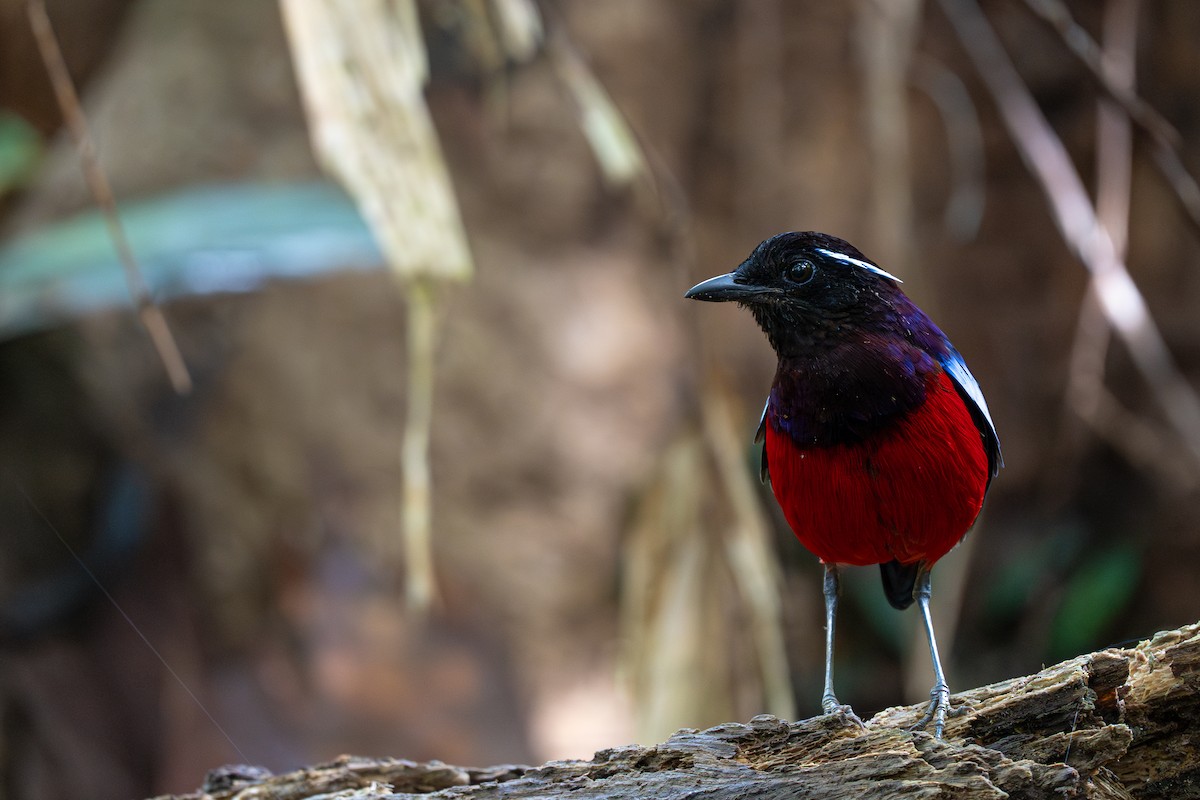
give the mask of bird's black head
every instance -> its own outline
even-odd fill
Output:
[[[814,232],[787,232],[763,241],[735,271],[703,282],[689,290],[684,297],[707,301],[736,301],[750,309],[780,357],[803,355],[822,342],[834,342],[862,332],[889,332],[905,327],[907,312],[916,310],[899,289],[900,280],[880,268],[849,243],[830,235]]]

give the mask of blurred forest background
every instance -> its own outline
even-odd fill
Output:
[[[474,764],[539,762],[764,712],[805,718],[819,711],[822,627],[819,565],[794,540],[758,477],[753,435],[775,360],[749,314],[681,299],[693,282],[731,269],[764,237],[793,228],[839,234],[898,276],[964,353],[988,398],[1007,460],[974,533],[935,570],[935,614],[952,690],[1030,672],[1045,663],[1200,619],[1200,244],[1194,175],[1200,170],[1200,5],[1192,0],[961,0],[827,3],[808,0],[419,0],[417,7],[430,70],[425,95],[474,261],[472,278],[436,288],[431,469],[435,599],[425,612],[406,602],[400,447],[408,413],[413,282],[397,281],[349,197],[318,168],[279,4],[262,0],[48,0],[47,5],[136,253],[192,373],[193,391],[176,395],[138,319],[30,30],[25,0],[0,0],[0,795],[16,798],[131,797],[194,789],[213,766],[244,761],[281,771],[348,752]],[[850,572],[838,635],[838,696],[863,714],[926,697],[931,681],[915,616],[887,608],[874,569]]]

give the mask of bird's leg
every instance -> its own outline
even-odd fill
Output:
[[[821,703],[824,714],[842,713],[862,727],[862,721],[855,715],[850,706],[839,703],[834,693],[833,684],[833,659],[834,637],[839,588],[839,574],[837,564],[825,563],[823,589],[826,615],[825,666],[824,689]]]
[[[934,725],[934,736],[939,739],[943,737],[946,717],[950,711],[950,694],[940,661],[930,610],[931,584],[931,571],[928,565],[922,567],[918,577],[914,594],[925,627],[934,673],[935,683],[930,693],[931,700],[928,709],[921,719],[914,725],[914,729],[923,729],[932,721]]]

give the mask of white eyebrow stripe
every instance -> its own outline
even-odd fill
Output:
[[[817,252],[821,253],[833,259],[849,265],[857,266],[878,275],[891,280],[897,283],[903,283],[903,281],[871,263],[834,251],[822,248],[816,248]]]

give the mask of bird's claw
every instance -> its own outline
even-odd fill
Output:
[[[964,705],[958,709],[953,709],[950,704],[950,695],[948,687],[944,684],[934,685],[930,693],[931,700],[925,713],[909,730],[924,730],[930,722],[934,723],[934,737],[941,740],[944,736],[945,723],[947,716],[956,716],[969,712],[969,707]]]
[[[862,720],[852,709],[849,705],[839,703],[836,698],[831,695],[826,695],[822,700],[822,707],[824,715],[837,715],[865,730],[866,726]]]
[[[965,702],[957,707],[950,706],[947,711],[947,717],[958,717],[967,715],[975,712],[975,707]]]

